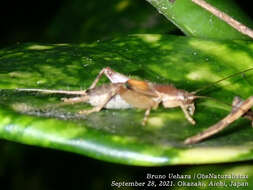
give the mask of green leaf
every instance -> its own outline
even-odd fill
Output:
[[[190,0],[175,0],[173,3],[168,0],[146,0],[150,3],[162,14],[169,20],[172,22],[188,36],[192,36],[204,38],[219,39],[249,39],[248,37],[242,34],[223,21],[218,18],[204,9],[194,3]],[[245,14],[235,2],[234,0],[205,0],[209,3],[220,10],[231,16],[235,19],[244,24],[250,27],[253,27],[253,23],[250,17]]]
[[[230,108],[227,104],[231,104],[233,97],[238,94],[243,98],[250,96],[253,91],[251,82],[253,73],[249,72],[229,79],[218,84],[216,88],[210,88],[202,92],[202,95],[213,97],[220,101],[202,99],[196,100],[196,111],[194,118],[197,123],[196,127],[189,124],[179,108],[169,109],[160,108],[152,111],[147,126],[141,126],[141,121],[144,115],[144,111],[135,109],[123,110],[106,110],[86,116],[81,116],[76,113],[80,110],[91,108],[86,104],[66,105],[61,102],[62,95],[14,91],[15,88],[59,89],[72,90],[84,89],[88,87],[103,67],[109,66],[119,72],[141,79],[166,84],[171,83],[179,88],[192,91],[207,85],[229,75],[251,67],[253,60],[252,52],[253,48],[253,43],[245,41],[216,41],[193,38],[157,35],[133,35],[109,41],[90,44],[36,44],[32,43],[19,45],[0,50],[0,89],[0,123],[0,137],[11,141],[74,152],[102,160],[133,165],[148,165],[191,164],[228,162],[253,159],[253,142],[252,129],[249,122],[243,119],[238,120],[223,132],[201,143],[189,147],[183,144],[184,139],[199,132],[215,123],[229,113]],[[109,81],[104,78],[102,83]]]
[[[178,29],[171,23],[150,6],[147,2],[143,1],[129,0],[84,0],[75,0],[71,1],[65,1],[60,10],[52,21],[52,23],[45,33],[45,38],[52,42],[92,42],[98,40],[102,40],[114,37],[117,35],[124,35],[132,33],[160,33],[165,34],[165,33],[178,31]]]

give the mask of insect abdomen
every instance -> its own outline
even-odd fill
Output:
[[[112,97],[109,101],[104,107],[107,109],[126,109],[131,108],[133,107],[124,100],[119,96],[121,95],[116,95]],[[106,96],[107,95],[97,95],[89,97],[88,103],[92,105],[93,106],[97,106],[101,105],[101,103],[105,100]]]
[[[108,85],[103,85],[90,90],[87,93],[89,99],[87,102],[93,106],[100,106],[110,94],[112,92],[113,88],[117,88],[120,84],[106,84]],[[123,99],[122,99],[120,95],[117,94],[111,98],[104,107],[104,108],[111,109],[126,109],[131,108],[133,107],[129,104]]]

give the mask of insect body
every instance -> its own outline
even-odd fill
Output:
[[[150,113],[151,109],[156,109],[160,103],[166,108],[181,107],[187,119],[190,123],[195,124],[195,121],[190,117],[194,114],[195,108],[193,100],[199,97],[195,95],[184,90],[178,89],[172,85],[164,85],[152,83],[150,82],[131,79],[122,74],[118,73],[107,67],[101,70],[99,74],[90,87],[86,92],[86,95],[74,98],[64,99],[65,102],[73,103],[82,102],[87,102],[96,107],[89,110],[79,111],[83,114],[87,114],[100,111],[103,108],[113,109],[140,108],[146,110],[144,118],[142,124],[145,125],[148,117]],[[104,73],[112,83],[98,87],[95,86],[99,80]]]
[[[37,91],[49,93],[75,94],[80,96],[72,98],[64,98],[63,101],[69,103],[74,103],[85,102],[90,103],[93,107],[92,109],[80,111],[81,114],[88,114],[99,111],[103,108],[114,109],[139,108],[146,110],[144,118],[141,124],[145,125],[148,117],[150,113],[151,109],[155,109],[161,104],[166,108],[180,107],[183,111],[186,118],[192,125],[196,124],[192,117],[195,111],[194,99],[202,97],[194,95],[202,89],[193,92],[189,92],[182,89],[178,89],[172,85],[167,85],[151,83],[151,82],[132,79],[120,73],[114,71],[108,67],[107,68],[102,69],[94,81],[88,89],[84,91],[61,91],[53,90],[31,89],[19,89],[17,90],[33,91]],[[104,73],[111,82],[110,84],[106,84],[98,87],[96,85]],[[244,73],[249,70],[253,70],[253,67],[242,72],[236,74]],[[217,83],[223,80],[235,75],[234,74],[216,82]]]
[[[94,106],[92,109],[80,111],[81,114],[88,114],[99,111],[103,108],[114,109],[141,108],[146,110],[144,118],[141,124],[145,125],[148,117],[150,113],[151,109],[156,109],[160,103],[166,108],[181,107],[187,119],[191,124],[195,124],[195,122],[191,116],[193,115],[195,110],[194,99],[199,97],[182,89],[178,89],[172,85],[165,85],[152,83],[147,81],[143,81],[132,79],[120,73],[113,71],[111,68],[107,67],[102,69],[94,81],[91,85],[87,90],[79,91],[70,91],[38,89],[16,89],[22,91],[35,91],[47,93],[58,93],[74,95],[78,95],[78,97],[70,98],[63,98],[63,101],[69,103],[75,103],[86,102]],[[103,74],[112,82],[101,86],[96,86]]]

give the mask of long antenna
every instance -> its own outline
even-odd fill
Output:
[[[28,89],[20,88],[15,90],[19,91],[23,91],[34,92],[46,93],[51,94],[49,93],[62,94],[77,95],[85,95],[86,93],[86,91],[85,90],[75,91],[58,90],[40,89]]]
[[[208,99],[221,103],[227,106],[231,107],[231,105],[222,101],[212,97],[204,96],[193,96],[196,98],[201,98],[206,99],[204,98]]]
[[[248,69],[235,73],[230,75],[215,82],[209,85],[203,87],[199,89],[192,92],[190,93],[195,94],[199,93],[199,92],[211,87],[215,85],[215,84],[219,84],[218,83],[230,78],[234,76],[239,75],[246,72],[253,70],[253,68],[248,68]]]

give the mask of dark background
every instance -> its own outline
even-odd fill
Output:
[[[114,10],[110,8],[119,1],[115,0],[80,0],[66,1],[55,0],[53,1],[46,0],[42,1],[5,1],[1,2],[0,11],[0,48],[24,42],[61,43],[70,42],[74,43],[85,42],[89,42],[106,39],[118,35],[124,35],[128,33],[161,33],[165,34],[170,33],[184,35],[179,31],[163,17],[157,13],[155,9],[144,0],[133,0],[130,7],[122,12],[114,16]],[[0,143],[0,189],[24,190],[67,189],[110,189],[111,180],[131,181],[138,180],[143,181],[147,173],[166,174],[170,172],[177,173],[182,173],[192,167],[213,167],[211,166],[181,166],[159,167],[141,167],[127,166],[109,163],[70,153],[18,144],[1,140]],[[250,1],[238,1],[238,5],[252,17]],[[230,163],[225,165],[230,168]],[[146,24],[142,24],[145,20]]]
[[[129,0],[130,5],[118,12],[114,9],[124,0],[113,0],[109,1],[105,0],[87,0],[83,1],[79,0],[57,0],[51,1],[47,0],[43,1],[6,1],[5,4],[0,6],[0,21],[1,25],[0,36],[0,43],[1,47],[14,44],[18,42],[32,42],[30,41],[49,43],[80,42],[91,42],[97,40],[105,39],[116,34],[137,33],[168,33],[171,29],[175,31],[175,27],[171,24],[153,8],[150,4],[143,0]],[[151,24],[147,27],[147,19]]]
[[[183,34],[179,32],[161,15],[157,14],[157,11],[148,3],[144,0],[130,0],[131,6],[120,15],[119,16],[126,19],[119,19],[111,10],[111,16],[109,7],[120,1],[121,0],[113,0],[109,1],[103,0],[87,0],[83,1],[77,0],[57,0],[51,1],[47,0],[41,1],[2,1],[0,7],[0,47],[3,47],[14,44],[18,42],[29,42],[33,41],[38,42],[52,43],[75,42],[90,42],[112,36],[116,33],[169,33],[173,32]],[[253,17],[252,7],[250,1],[245,1],[235,0],[241,8],[251,17]],[[148,28],[142,27],[142,18],[149,17],[146,15],[158,15],[154,20],[156,20],[157,24]],[[83,27],[82,32],[79,32],[84,24],[89,22],[90,17],[93,19],[97,15],[98,19],[97,23],[88,27]],[[122,25],[128,25],[130,28],[125,27]],[[127,19],[132,22],[131,23],[127,23]],[[86,28],[87,33],[83,32]],[[78,6],[79,11],[76,11]],[[92,27],[98,30],[91,29]],[[125,21],[126,23],[121,23]]]

